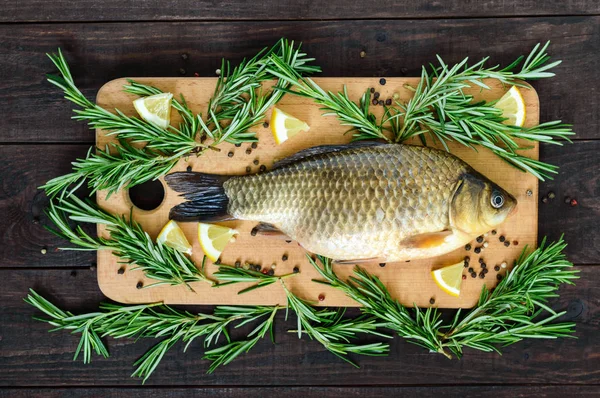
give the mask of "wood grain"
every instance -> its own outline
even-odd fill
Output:
[[[262,398],[267,396],[282,395],[286,397],[322,398],[375,397],[435,397],[446,396],[468,398],[473,397],[477,398],[483,395],[498,397],[524,397],[533,396],[542,398],[551,397],[593,397],[598,395],[598,386],[572,386],[558,385],[536,386],[494,385],[490,386],[415,386],[381,387],[373,386],[351,387],[223,387],[175,388],[160,388],[160,396],[174,398],[191,396],[198,397]],[[94,398],[100,396],[105,398],[126,396],[130,398],[138,398],[156,396],[157,390],[149,387],[127,388],[112,387],[104,388],[70,388],[26,388],[22,389],[10,388],[0,390],[0,397],[13,398],[61,398],[67,396],[72,396],[84,398]]]
[[[585,385],[600,384],[600,340],[597,331],[600,326],[600,275],[595,267],[583,267],[576,286],[561,287],[560,298],[552,303],[552,308],[568,310],[565,320],[577,322],[576,339],[539,340],[531,339],[503,349],[503,355],[467,350],[462,360],[450,360],[397,338],[391,341],[391,352],[389,357],[358,357],[361,369],[356,369],[324,350],[318,343],[302,339],[286,331],[295,326],[294,315],[286,323],[283,312],[276,319],[276,346],[267,339],[258,343],[250,352],[212,374],[205,374],[209,364],[201,358],[203,350],[200,344],[193,344],[185,354],[181,345],[177,345],[166,356],[146,385],[197,386],[306,386],[310,385],[337,386],[341,384],[352,386],[451,385],[455,384],[478,385],[492,385],[505,383],[534,385],[564,383]],[[37,312],[21,300],[32,287],[62,308],[78,313],[96,310],[102,295],[98,288],[94,272],[87,270],[66,270],[0,270],[4,285],[0,292],[0,376],[0,386],[111,386],[140,385],[139,381],[128,377],[133,370],[132,363],[152,345],[151,340],[107,339],[111,357],[104,359],[95,356],[88,366],[71,360],[79,339],[68,332],[48,333],[48,325],[31,319]],[[205,307],[187,307],[192,311],[210,310]],[[235,339],[240,337],[239,331],[232,334]]]
[[[494,0],[480,1],[474,7],[471,1],[450,0],[442,3],[430,0],[420,0],[408,2],[400,2],[380,0],[367,2],[338,0],[323,2],[314,0],[296,1],[287,0],[276,2],[247,2],[242,0],[206,1],[181,0],[169,2],[168,6],[163,2],[155,0],[141,2],[109,0],[100,2],[88,0],[72,2],[49,3],[41,0],[9,0],[4,2],[3,12],[0,16],[0,22],[63,22],[70,21],[85,22],[89,21],[200,20],[314,20],[365,19],[473,17],[477,16],[486,17],[549,15],[576,15],[597,14],[600,10],[598,3],[591,0],[546,1],[540,2],[532,0],[512,0],[508,1]]]
[[[447,254],[429,259],[390,263],[382,269],[378,261],[363,265],[367,271],[378,275],[394,297],[406,306],[429,307],[432,297],[439,308],[469,308],[476,304],[483,284],[492,287],[498,282],[493,271],[484,279],[470,277],[463,284],[459,298],[452,297],[437,287],[431,276],[431,270],[460,262],[468,253],[476,265],[476,257],[484,259],[491,267],[504,261],[511,264],[520,254],[524,245],[535,246],[537,239],[537,179],[531,175],[522,173],[484,149],[477,152],[460,145],[451,145],[451,152],[515,196],[520,204],[517,214],[498,227],[499,234],[519,242],[520,246],[504,247],[496,237],[488,236],[489,246],[480,256],[465,251],[463,246]],[[224,150],[182,160],[172,171],[185,171],[188,166],[198,172],[231,175],[244,175],[247,166],[255,173],[258,169],[251,161],[258,160],[270,169],[274,159],[282,159],[301,150],[318,145],[348,143],[352,137],[345,134],[349,127],[341,125],[336,117],[323,117],[320,107],[309,99],[297,96],[285,96],[277,106],[311,125],[310,131],[300,134],[281,145],[275,143],[270,128],[257,128],[258,146],[250,155],[245,154],[250,144],[237,148],[230,144],[220,146]],[[265,305],[284,304],[286,299],[284,290],[277,284],[240,295],[236,293],[251,284],[216,289],[203,282],[193,284],[194,292],[183,286],[175,288],[167,285],[150,289],[135,288],[140,280],[147,286],[154,281],[143,277],[142,271],[129,271],[122,275],[117,272],[122,266],[122,260],[102,250],[98,255],[98,276],[101,290],[110,299],[125,303],[141,303],[161,301],[171,304],[248,304]],[[317,302],[321,305],[358,306],[355,302],[334,289],[325,289],[322,284],[310,283],[320,276],[306,258],[306,252],[294,242],[264,237],[251,237],[250,232],[257,222],[245,221],[225,223],[240,232],[235,243],[230,243],[219,259],[224,263],[232,265],[237,261],[259,264],[266,268],[276,263],[278,275],[289,273],[298,265],[301,274],[287,280],[285,284],[302,297]],[[168,221],[169,209],[182,202],[181,197],[161,180],[165,190],[165,198],[156,209],[146,211],[134,206],[126,189],[106,199],[106,191],[100,191],[97,196],[98,205],[112,213],[128,215],[133,207],[133,216],[151,236],[155,237]],[[316,78],[315,82],[325,90],[334,92],[341,91],[345,85],[350,98],[358,98],[370,87],[374,87],[384,100],[397,93],[400,101],[406,102],[413,94],[405,85],[418,86],[418,78],[389,78],[384,86],[380,85],[377,78]],[[205,112],[217,78],[155,78],[137,80],[178,96],[182,93],[194,113]],[[97,97],[97,102],[106,109],[118,108],[126,114],[136,115],[132,107],[134,96],[123,93],[122,88],[126,80],[118,79],[104,84]],[[539,104],[535,90],[522,90],[527,112],[526,127],[538,124]],[[478,87],[471,90],[476,101],[500,99],[508,89],[497,81],[485,81],[492,90],[481,91]],[[197,223],[179,223],[194,247],[192,258],[197,265],[202,263],[203,252],[197,241]],[[107,142],[115,142],[115,137],[106,135],[107,131],[97,130],[97,146],[104,147]],[[352,266],[337,266],[335,271],[344,276],[351,274]],[[522,154],[534,159],[538,158],[538,144]],[[209,275],[218,270],[209,260],[205,270]],[[383,115],[383,106],[370,108],[378,118]],[[283,254],[290,258],[285,262],[280,261]],[[319,302],[319,295],[324,295],[325,301]],[[535,193],[531,196],[525,195],[528,190]],[[227,157],[229,152],[235,155],[231,158]],[[476,247],[474,239],[471,246]]]
[[[44,74],[55,70],[44,54],[61,47],[72,67],[75,80],[89,98],[93,98],[100,87],[110,79],[127,76],[213,76],[222,56],[237,62],[284,36],[304,42],[304,47],[323,68],[323,76],[419,76],[420,66],[434,60],[434,54],[439,54],[448,62],[456,62],[467,56],[474,60],[489,55],[493,63],[506,64],[532,48],[538,41],[552,40],[551,55],[565,62],[556,68],[557,77],[533,83],[541,99],[541,121],[560,119],[573,124],[578,138],[600,138],[600,80],[597,76],[597,55],[600,50],[600,16],[584,17],[496,18],[483,19],[319,21],[296,22],[292,21],[146,23],[32,24],[0,25],[0,76],[0,143],[93,142],[93,135],[83,123],[70,121],[72,105],[64,101],[62,93],[45,81]],[[366,51],[366,58],[360,58],[360,51]]]
[[[54,251],[56,247],[64,246],[65,242],[49,234],[42,226],[48,224],[43,212],[48,200],[37,188],[51,178],[68,172],[72,160],[86,155],[89,145],[0,145],[0,215],[0,259],[0,267],[87,267],[96,262],[95,253]],[[596,264],[599,257],[600,230],[596,227],[600,216],[600,195],[598,191],[598,171],[600,167],[600,141],[579,141],[561,147],[541,144],[540,159],[560,166],[560,173],[553,182],[540,183],[540,198],[553,189],[557,198],[547,205],[539,204],[539,237],[548,235],[555,239],[565,232],[569,245],[566,250],[569,259],[578,264]],[[564,204],[562,194],[577,198],[581,205],[577,207],[571,207]],[[47,255],[40,254],[43,247],[47,247]],[[40,224],[34,223],[34,217],[40,217]]]

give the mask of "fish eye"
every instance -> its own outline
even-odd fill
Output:
[[[498,191],[494,191],[492,194],[491,199],[491,204],[494,208],[498,208],[502,207],[504,203],[504,199],[503,195],[499,192]]]

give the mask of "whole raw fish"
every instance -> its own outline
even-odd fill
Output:
[[[223,176],[189,172],[172,173],[166,177],[168,185],[184,195],[187,201],[171,209],[170,218],[181,221],[216,221],[230,219],[252,220],[261,222],[259,229],[268,234],[278,230],[299,242],[308,251],[342,261],[354,262],[358,260],[388,262],[431,257],[452,251],[502,223],[515,208],[517,201],[513,196],[448,152],[420,146],[360,142],[355,144],[309,148],[275,164],[270,172],[247,176]]]

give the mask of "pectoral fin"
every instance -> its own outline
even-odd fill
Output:
[[[409,237],[400,242],[400,246],[407,248],[424,249],[434,248],[442,245],[446,243],[448,238],[453,235],[453,231],[448,230],[438,232],[421,234]]]
[[[275,226],[271,224],[261,222],[255,226],[252,230],[251,235],[257,235],[266,236],[284,239],[288,239],[290,238]]]

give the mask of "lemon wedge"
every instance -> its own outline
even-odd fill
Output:
[[[516,86],[512,86],[508,92],[502,97],[498,101],[494,106],[503,111],[502,116],[508,119],[502,122],[504,124],[521,127],[524,125],[526,116],[526,106],[520,91]]]
[[[182,230],[179,226],[175,221],[171,220],[163,227],[156,240],[158,244],[159,242],[176,250],[190,255],[192,254],[192,247]]]
[[[217,260],[226,246],[231,240],[233,236],[239,233],[237,230],[222,226],[210,224],[199,223],[198,230],[198,240],[205,255],[213,262]]]
[[[310,128],[308,124],[281,110],[275,107],[272,112],[270,124],[273,135],[277,144],[280,144],[302,131],[308,132]]]
[[[464,264],[465,263],[461,262],[456,264],[448,266],[435,270],[431,272],[433,278],[437,285],[444,291],[450,295],[457,297],[459,296],[461,287],[462,279],[462,273],[464,268]]]
[[[166,128],[170,125],[171,105],[171,101],[174,96],[170,93],[162,93],[154,95],[140,98],[134,101],[133,104],[140,117],[146,121],[162,128]]]

